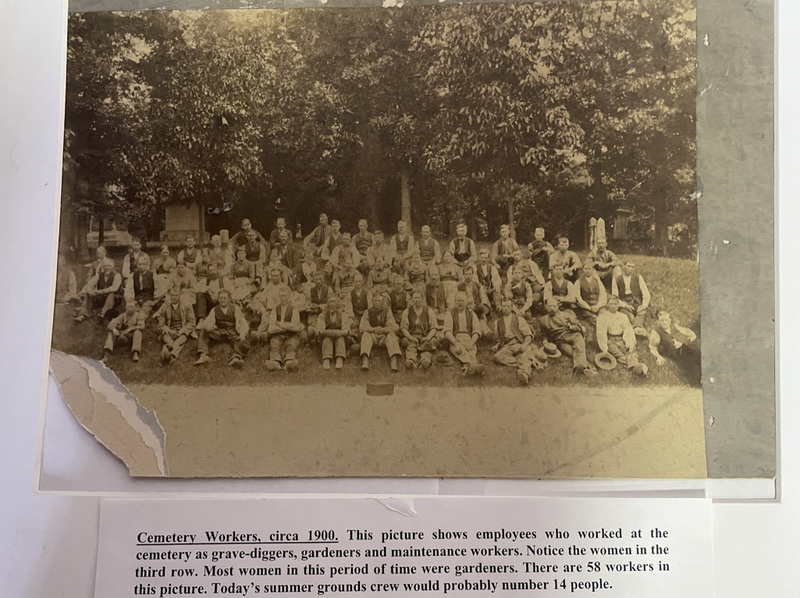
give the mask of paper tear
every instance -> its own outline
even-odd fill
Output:
[[[397,498],[381,499],[376,498],[375,500],[390,511],[397,513],[406,517],[418,516],[418,513],[415,508],[413,499],[401,499]]]
[[[710,416],[708,420],[708,424],[710,428],[711,427],[714,425],[715,419],[713,416]]]
[[[58,385],[63,399],[80,424],[104,446],[127,466],[131,476],[163,477],[168,475],[165,448],[166,437],[155,413],[141,406],[135,396],[123,386],[115,374],[101,363],[90,359],[72,356],[53,350],[50,359],[50,370]]]
[[[705,34],[703,42],[706,47],[710,46],[709,35],[707,34]]]
[[[707,87],[700,91],[699,95],[702,97],[704,94],[713,88],[713,83],[712,83],[707,86]]]

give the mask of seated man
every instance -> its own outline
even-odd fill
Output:
[[[312,247],[317,255],[321,255],[325,246],[327,238],[331,232],[331,228],[328,222],[328,218],[326,214],[322,213],[319,217],[319,225],[307,236],[303,240],[304,245]]]
[[[587,260],[592,262],[599,277],[607,291],[611,292],[612,283],[616,278],[622,274],[621,262],[613,252],[607,249],[607,240],[603,237],[599,237],[596,242],[596,248],[589,252],[587,256]]]
[[[650,335],[649,342],[649,349],[655,360],[657,365],[661,366],[666,363],[665,357],[675,360],[693,384],[701,384],[701,363],[700,340],[692,330],[673,323],[670,314],[665,310],[659,310],[656,325]]]
[[[372,299],[373,295],[368,288],[364,287],[363,278],[357,271],[353,279],[353,288],[349,293],[349,297],[345,299],[344,308],[349,307],[352,315],[353,321],[357,326],[366,310],[372,306]]]
[[[351,322],[349,316],[345,313],[338,298],[335,294],[331,293],[326,302],[326,308],[317,319],[318,336],[322,338],[322,368],[329,371],[331,364],[331,360],[335,359],[335,369],[341,370],[347,355],[346,338],[350,334]]]
[[[626,314],[631,321],[637,336],[647,336],[644,328],[645,318],[650,304],[651,294],[642,276],[636,273],[634,262],[626,262],[623,267],[621,274],[615,277],[612,283],[612,294],[620,298],[620,311]]]
[[[549,256],[549,262],[548,267],[550,271],[557,265],[563,265],[565,278],[573,282],[578,279],[582,266],[581,260],[575,252],[569,250],[569,239],[565,236],[558,237],[558,245],[556,251]]]
[[[474,264],[477,260],[478,255],[476,246],[473,240],[466,236],[467,232],[467,225],[463,223],[458,223],[456,230],[457,234],[456,238],[452,239],[447,250],[452,254],[457,265],[462,268],[468,264]]]
[[[382,256],[378,256],[370,270],[367,280],[367,285],[373,294],[382,293],[387,293],[390,287],[390,283],[393,275],[391,270],[387,263]]]
[[[596,322],[598,315],[606,305],[607,301],[607,294],[591,262],[587,261],[583,266],[582,275],[579,280],[575,285],[576,295],[577,314],[593,323]]]
[[[407,224],[402,220],[397,223],[397,233],[390,241],[389,248],[390,258],[390,266],[395,273],[404,273],[406,259],[410,257],[415,248],[415,242],[414,237],[407,229]]]
[[[377,229],[373,234],[373,245],[367,249],[366,258],[368,267],[371,269],[376,265],[378,258],[382,258],[387,265],[391,265],[391,249],[388,243],[385,242],[384,233]]]
[[[483,286],[485,291],[491,302],[493,309],[499,309],[502,299],[502,291],[503,285],[501,277],[497,267],[490,262],[489,253],[486,249],[480,249],[478,256],[478,261],[475,268],[475,271],[478,282]]]
[[[251,346],[248,340],[249,326],[239,306],[232,303],[230,292],[224,289],[219,292],[218,299],[218,305],[211,310],[200,328],[197,346],[198,359],[194,362],[195,366],[204,364],[210,361],[209,352],[209,341],[233,343],[233,353],[228,363],[229,366],[240,368],[244,365],[244,360]]]
[[[325,309],[331,296],[335,298],[336,294],[332,288],[325,283],[324,273],[320,271],[315,273],[314,281],[314,285],[309,289],[308,294],[309,299],[307,311],[308,313],[307,330],[309,341],[314,342],[317,340],[317,323],[318,317]]]
[[[229,243],[231,245],[234,254],[237,247],[245,245],[248,240],[248,234],[252,229],[255,233],[255,238],[258,243],[267,244],[268,242],[260,232],[254,230],[250,220],[244,217],[241,222],[241,230],[231,237]]]
[[[223,276],[227,274],[230,265],[233,260],[229,248],[223,247],[221,235],[213,235],[211,238],[211,247],[205,251],[209,264],[214,262],[217,266],[217,269]]]
[[[130,277],[136,270],[137,263],[139,258],[146,254],[141,249],[142,245],[140,237],[135,236],[131,236],[131,246],[128,253],[125,256],[123,260],[122,271],[123,284],[125,284]]]
[[[352,242],[351,234],[346,232],[341,234],[341,243],[334,247],[331,252],[329,260],[335,269],[341,267],[348,260],[355,268],[361,263],[361,256],[356,247]]]
[[[475,267],[470,264],[463,269],[463,274],[464,280],[458,285],[458,290],[465,293],[468,299],[467,303],[467,307],[475,312],[481,322],[482,330],[484,334],[489,332],[487,321],[488,317],[491,313],[491,308],[489,299],[482,285],[475,280]]]
[[[400,275],[395,275],[392,286],[388,294],[389,307],[396,322],[400,322],[403,312],[407,309],[409,296],[405,286],[404,278]]]
[[[510,237],[510,226],[505,224],[500,227],[500,238],[492,244],[490,257],[491,263],[497,267],[499,271],[506,271],[510,265],[514,262],[513,254],[519,247],[516,241]]]
[[[545,280],[538,266],[534,261],[530,259],[530,254],[527,247],[521,247],[513,253],[513,262],[514,268],[521,270],[523,278],[528,282],[532,289],[533,297],[532,312],[538,312],[542,303]]]
[[[260,309],[255,309],[262,314],[267,314],[277,306],[280,302],[280,291],[284,284],[282,277],[282,272],[279,268],[274,268],[269,271],[269,277],[268,281],[260,292],[255,296],[255,300],[260,305]]]
[[[287,229],[279,232],[277,243],[273,244],[273,252],[277,252],[280,263],[289,271],[289,278],[287,282],[292,288],[296,289],[300,287],[302,275],[302,268],[303,258],[298,247],[295,247],[292,243],[291,234]]]
[[[547,314],[539,318],[539,327],[544,336],[556,345],[560,352],[567,356],[571,356],[573,361],[573,374],[592,376],[597,374],[595,368],[589,364],[586,357],[585,332],[572,311],[561,311],[560,304],[556,298],[552,297],[545,302]]]
[[[353,261],[349,257],[344,260],[341,266],[335,269],[334,276],[334,283],[333,287],[337,294],[344,294],[347,298],[354,287],[354,281],[356,276],[361,276],[355,267]]]
[[[184,264],[191,273],[196,276],[199,268],[202,266],[202,253],[196,246],[196,239],[193,234],[189,234],[185,239],[185,247],[178,253],[177,260],[177,265]]]
[[[211,309],[217,304],[219,292],[223,289],[233,292],[233,285],[230,279],[224,276],[222,272],[218,269],[217,263],[211,261],[208,265],[205,277],[198,281],[198,290],[196,297],[195,311],[197,319],[197,326],[201,325],[203,320]]]
[[[142,342],[142,332],[145,327],[145,319],[134,302],[127,304],[125,312],[114,318],[108,325],[109,332],[104,347],[104,352],[103,361],[106,361],[113,351],[116,343],[123,342],[131,344],[131,357],[134,362],[139,362]]]
[[[191,305],[183,300],[180,288],[176,286],[171,288],[165,301],[155,315],[157,330],[162,342],[161,362],[171,364],[176,361],[189,337],[195,330],[196,322],[194,312]]]
[[[433,355],[438,349],[439,345],[437,320],[436,315],[431,308],[425,305],[422,292],[416,288],[411,294],[411,304],[402,314],[400,327],[401,339],[401,346],[406,347],[406,369],[420,368],[424,370],[431,366]]]
[[[359,258],[357,262],[357,268],[364,278],[368,275],[369,269],[368,250],[373,246],[373,233],[368,232],[368,223],[366,219],[360,219],[358,222],[358,232],[352,236],[352,241],[359,254]]]
[[[467,298],[465,293],[457,292],[455,299],[455,307],[446,312],[443,325],[444,338],[448,341],[451,354],[461,363],[463,374],[467,376],[479,376],[484,374],[484,367],[477,362],[477,342],[480,337],[480,322],[476,314],[467,308]]]
[[[237,250],[244,248],[246,260],[254,265],[256,277],[263,277],[263,273],[270,254],[270,247],[268,243],[263,243],[258,240],[258,233],[251,229],[246,233],[246,242],[242,245],[238,246]]]
[[[287,237],[288,243],[290,243],[294,240],[291,232],[286,226],[286,219],[283,217],[278,217],[276,220],[276,228],[271,231],[269,239],[271,245],[274,246],[279,244],[281,234],[285,232]]]
[[[538,265],[542,274],[545,279],[549,278],[550,271],[549,264],[549,257],[556,251],[549,242],[545,241],[545,229],[541,227],[536,227],[534,233],[534,239],[527,247],[529,251],[531,259]]]
[[[102,320],[111,315],[117,303],[118,295],[122,281],[121,275],[114,270],[114,264],[113,260],[106,258],[101,265],[100,271],[92,277],[86,285],[83,304],[78,316],[74,318],[75,322],[80,322],[91,316],[95,309],[99,309],[98,319]]]
[[[398,371],[398,359],[401,354],[399,343],[396,333],[397,325],[383,295],[378,294],[373,297],[373,306],[365,311],[361,319],[359,328],[361,333],[360,351],[362,362],[361,369],[369,370],[369,360],[373,346],[385,347],[390,357],[390,367],[393,372]]]
[[[636,338],[629,319],[619,311],[619,299],[612,295],[609,299],[605,310],[597,316],[596,327],[597,343],[601,352],[611,354],[619,364],[627,367],[629,371],[641,376],[646,376],[648,372],[647,366],[639,362],[636,345]]]
[[[530,284],[524,279],[522,269],[512,266],[509,273],[509,279],[505,286],[503,295],[504,299],[511,299],[513,306],[513,311],[518,315],[526,319],[532,318],[531,309],[533,305],[533,293]]]
[[[139,308],[146,319],[149,316],[156,302],[160,298],[156,293],[154,274],[150,269],[150,262],[149,257],[145,254],[138,259],[136,266],[136,272],[128,279],[124,294],[126,305],[133,303]]]
[[[428,269],[421,259],[419,252],[415,250],[406,266],[405,279],[405,284],[407,291],[418,290],[424,293],[424,291],[428,276]]]
[[[443,324],[444,316],[448,309],[445,293],[439,277],[438,271],[432,271],[426,287],[425,298],[426,304],[433,309],[439,321],[439,324]]]
[[[442,261],[441,248],[439,242],[432,237],[431,228],[427,224],[421,227],[421,237],[416,248],[422,261],[429,269],[431,265],[437,265]]]
[[[279,295],[279,304],[269,313],[267,331],[269,338],[269,358],[265,363],[266,371],[275,371],[284,368],[288,371],[296,370],[298,366],[296,353],[299,345],[299,334],[303,328],[300,319],[299,311],[290,303],[291,289],[285,285],[280,288]]]
[[[547,356],[533,345],[533,333],[525,318],[518,316],[514,311],[514,306],[510,298],[506,298],[502,301],[500,313],[493,321],[493,335],[495,340],[493,360],[499,364],[516,368],[518,382],[525,386],[529,385],[532,368],[541,369],[546,366]]]
[[[551,272],[551,278],[546,284],[544,290],[544,298],[545,304],[549,299],[554,299],[558,302],[560,310],[573,310],[577,299],[575,288],[572,282],[568,281],[564,275],[564,270],[562,265],[556,265]]]
[[[443,287],[448,309],[452,309],[455,304],[455,296],[458,291],[458,284],[462,278],[462,274],[461,269],[456,262],[452,253],[448,251],[444,253],[442,262],[437,268],[442,287]]]
[[[179,288],[183,301],[193,307],[196,303],[196,296],[198,284],[196,277],[187,267],[186,263],[179,263],[175,272],[170,276],[167,288],[170,289],[175,287]]]

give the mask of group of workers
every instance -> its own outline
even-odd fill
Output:
[[[134,362],[140,359],[143,335],[151,321],[161,344],[161,362],[173,364],[191,339],[196,339],[196,366],[210,362],[209,348],[212,342],[232,345],[228,365],[240,368],[254,344],[268,345],[267,371],[298,369],[297,351],[301,343],[318,346],[323,370],[342,369],[348,356],[360,360],[360,367],[367,371],[376,348],[387,351],[391,371],[429,368],[436,363],[457,361],[466,376],[481,376],[485,370],[478,341],[486,340],[493,362],[513,368],[520,384],[528,385],[534,372],[562,355],[571,357],[574,374],[596,376],[596,365],[607,370],[621,365],[636,375],[646,376],[649,368],[638,358],[637,337],[647,338],[649,350],[658,366],[671,357],[699,375],[699,340],[693,331],[675,324],[666,310],[659,311],[650,331],[645,328],[651,300],[650,289],[631,261],[622,262],[601,238],[583,259],[571,249],[567,236],[558,237],[555,247],[545,240],[545,230],[537,227],[528,245],[515,242],[507,225],[500,227],[498,239],[487,249],[479,249],[462,222],[456,228],[456,236],[443,247],[426,224],[417,239],[402,220],[388,241],[381,230],[369,231],[367,220],[359,220],[357,233],[342,232],[339,221],[321,214],[318,227],[302,239],[295,239],[281,217],[267,238],[253,228],[248,218],[226,244],[220,235],[212,235],[209,246],[201,248],[191,234],[175,257],[165,244],[153,260],[135,237],[119,271],[100,245],[86,285],[73,297],[75,322],[98,317],[108,328],[103,357],[107,358],[121,342],[128,342]],[[587,343],[599,349],[592,364],[587,355]]]

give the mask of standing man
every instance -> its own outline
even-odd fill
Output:
[[[547,356],[533,345],[533,333],[525,318],[519,317],[514,311],[514,306],[510,298],[505,298],[502,303],[500,313],[493,323],[493,334],[496,341],[493,358],[496,363],[517,369],[517,381],[524,386],[529,385],[532,368],[541,369],[545,366]]]
[[[457,234],[456,238],[452,239],[449,245],[448,250],[453,256],[459,267],[462,268],[468,264],[472,264],[476,262],[478,257],[476,245],[472,239],[466,236],[467,232],[467,225],[464,223],[458,223],[456,230]]]
[[[138,260],[141,256],[146,255],[141,249],[142,246],[140,238],[136,236],[131,236],[131,246],[128,253],[125,256],[123,260],[122,271],[123,284],[126,284],[131,275],[136,271]]]
[[[498,268],[490,262],[489,253],[486,249],[479,250],[478,262],[475,269],[477,280],[483,287],[488,297],[490,298],[493,309],[499,309],[502,299],[502,281]]]
[[[415,248],[415,243],[413,235],[407,231],[407,224],[402,220],[397,223],[397,234],[393,236],[390,242],[389,249],[391,260],[391,269],[397,273],[403,273],[406,259],[411,256]]]
[[[476,314],[467,308],[467,298],[465,293],[459,291],[455,297],[455,307],[445,313],[443,330],[445,339],[449,342],[450,353],[462,364],[462,371],[465,376],[479,376],[484,374],[483,366],[477,362],[477,342],[480,337],[480,323]]]
[[[196,248],[196,237],[192,234],[188,234],[185,240],[185,247],[178,253],[177,260],[178,265],[184,264],[186,267],[193,275],[197,275],[198,271],[202,266],[202,252]]]
[[[414,369],[419,368],[426,370],[431,366],[433,355],[438,349],[439,344],[437,336],[438,332],[436,315],[432,309],[425,304],[421,290],[415,289],[411,295],[412,304],[403,312],[400,325],[401,339],[401,344],[406,346],[406,369]]]
[[[248,340],[249,326],[239,306],[232,303],[230,292],[224,289],[219,292],[217,305],[209,313],[200,330],[197,345],[198,358],[193,365],[202,365],[210,361],[209,352],[209,341],[232,343],[233,347],[233,353],[228,363],[230,367],[241,368],[244,364],[244,359],[249,351],[250,345]]]
[[[247,217],[241,220],[241,230],[232,237],[229,242],[232,248],[232,252],[235,256],[236,247],[244,245],[248,240],[248,235],[249,231],[254,230],[252,226],[251,222]],[[260,243],[267,245],[268,241],[258,231],[254,231],[256,235],[256,240]]]
[[[582,266],[581,260],[575,252],[569,250],[570,242],[566,236],[560,236],[558,239],[558,246],[556,251],[549,256],[549,270],[551,270],[557,265],[563,266],[564,274],[565,278],[573,282],[577,280]]]
[[[541,332],[555,344],[562,354],[573,357],[573,374],[592,376],[597,374],[595,368],[589,364],[586,357],[585,332],[572,311],[561,311],[559,303],[556,298],[552,297],[544,302],[548,314],[539,317],[539,325]]]
[[[429,268],[433,265],[434,267],[440,263],[442,257],[441,252],[441,248],[438,241],[432,237],[431,229],[429,225],[424,225],[421,229],[421,238],[418,243],[417,248],[420,257],[423,263]]]
[[[607,309],[597,317],[596,328],[597,341],[600,352],[609,353],[615,357],[618,364],[625,366],[633,373],[642,376],[646,376],[648,372],[647,366],[639,362],[636,345],[636,337],[629,319],[623,313],[619,312],[619,299],[613,295],[608,298]]]
[[[143,316],[134,303],[129,303],[126,307],[126,311],[113,319],[108,325],[109,332],[104,347],[104,354],[103,361],[105,362],[113,352],[115,344],[121,342],[125,342],[131,344],[131,355],[132,361],[139,362],[142,342],[142,332],[145,327],[145,321]]]
[[[358,222],[358,232],[352,237],[352,241],[359,254],[359,258],[357,262],[357,268],[364,278],[368,275],[369,270],[368,255],[368,251],[373,245],[373,234],[368,231],[368,223],[366,219],[360,219]]]
[[[391,311],[385,302],[383,295],[378,294],[373,297],[373,305],[363,315],[360,322],[362,370],[369,370],[369,359],[373,346],[385,347],[390,357],[390,367],[393,372],[398,371],[398,358],[402,355],[396,333],[397,325]]]
[[[335,359],[335,370],[341,370],[343,366],[347,353],[345,340],[349,333],[351,325],[350,319],[343,310],[340,302],[334,293],[327,298],[326,308],[320,315],[318,319],[318,333],[322,340],[322,366],[324,370],[329,370],[331,366],[331,360]]]
[[[642,276],[636,272],[634,262],[630,261],[624,264],[621,275],[615,277],[612,283],[612,294],[620,298],[620,310],[628,316],[637,336],[647,336],[644,326],[646,314],[650,304],[651,294]]]
[[[300,319],[299,311],[290,303],[291,291],[289,287],[284,285],[279,290],[279,304],[270,312],[267,331],[269,336],[269,358],[265,363],[266,371],[274,371],[285,368],[287,372],[297,370],[298,364],[296,354],[299,343],[299,334],[303,328]]]
[[[155,315],[157,329],[162,341],[161,362],[171,364],[176,361],[189,337],[195,330],[196,321],[192,306],[182,299],[180,287],[173,286],[170,290],[167,298]]]
[[[492,244],[490,260],[500,271],[506,271],[514,261],[513,257],[514,253],[519,247],[516,241],[510,237],[510,229],[509,225],[505,224],[500,227],[500,238]]]
[[[391,264],[391,253],[390,246],[385,241],[384,234],[381,230],[376,230],[373,235],[373,245],[367,249],[366,257],[368,266],[370,269],[374,267],[379,257],[382,258],[386,264]]]
[[[300,253],[299,249],[293,245],[290,231],[284,229],[279,232],[277,242],[274,246],[273,251],[277,251],[282,264],[291,271],[291,279],[288,283],[294,288],[299,287],[302,279],[302,269],[303,257]]]
[[[343,233],[341,233],[341,225],[339,220],[335,219],[333,221],[332,219],[329,233],[324,243],[321,255],[322,259],[326,261],[331,261],[335,269],[337,264],[331,260],[331,255],[335,248],[343,244]],[[355,262],[357,265],[358,261]]]

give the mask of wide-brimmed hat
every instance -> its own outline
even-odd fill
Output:
[[[555,344],[550,342],[543,342],[543,350],[545,354],[548,358],[555,359],[559,358],[562,354]]]
[[[617,365],[617,361],[615,357],[611,354],[607,352],[603,352],[596,355],[594,361],[597,367],[604,370],[613,370]]]

